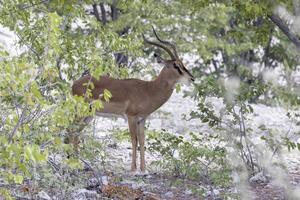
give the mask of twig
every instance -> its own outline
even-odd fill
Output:
[[[22,124],[24,119],[25,113],[25,109],[26,111],[25,107],[22,111],[21,116],[19,118],[17,123],[14,128],[11,132],[9,138],[8,137],[9,142],[11,142],[13,137],[18,129]]]
[[[103,185],[102,178],[102,176],[100,180],[99,178],[95,171],[88,162],[87,163],[84,159],[80,158],[79,158],[82,162],[88,166],[88,167],[92,172],[94,176],[97,180],[97,181],[100,186]],[[97,170],[99,173],[98,167]]]
[[[61,175],[62,175],[60,172],[60,170],[58,166],[57,167],[57,163],[56,165],[52,160],[47,159],[49,160],[47,161],[50,166],[57,172]]]
[[[40,59],[40,57],[36,50],[31,46],[25,42],[23,38],[18,34],[16,33],[17,36],[24,45],[29,48],[29,50],[33,52],[34,54],[34,56],[35,54],[38,59],[39,61]]]
[[[38,115],[41,110],[40,108],[40,104],[38,104],[35,109],[34,111],[30,112],[30,113],[26,118],[25,120],[24,118],[24,124],[28,124],[29,123]]]
[[[42,1],[35,3],[34,3],[30,5],[26,5],[22,4],[24,5],[19,4],[18,7],[22,10],[24,10],[35,6],[38,5],[42,4],[47,2],[49,0],[42,0]]]
[[[269,35],[269,39],[267,44],[265,48],[264,49],[264,54],[262,59],[262,63],[264,63],[264,66],[267,67],[268,67],[270,63],[268,59],[270,51],[271,44],[273,36],[274,28],[271,28]]]
[[[251,165],[250,167],[252,168],[252,169],[254,173],[254,163],[251,152],[248,142],[246,134],[245,126],[244,117],[241,107],[240,109],[240,117],[241,121],[240,122],[242,126],[243,129],[241,130],[243,133],[243,135],[245,143],[248,153]]]

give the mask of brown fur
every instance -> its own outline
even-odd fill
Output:
[[[132,144],[132,161],[131,170],[136,171],[136,158],[137,144],[140,144],[140,167],[141,171],[145,172],[144,145],[144,141],[145,137],[144,132],[144,126],[146,118],[153,112],[166,102],[170,97],[177,82],[181,79],[187,79],[188,81],[192,81],[193,77],[183,65],[180,60],[163,60],[165,66],[162,70],[157,78],[151,81],[145,81],[137,79],[117,79],[107,76],[103,76],[98,80],[90,75],[86,75],[73,82],[72,90],[73,95],[83,96],[89,101],[101,98],[104,90],[105,89],[109,90],[113,96],[108,102],[104,102],[104,108],[98,111],[101,113],[109,113],[113,114],[126,115],[128,120]],[[92,82],[95,88],[91,90],[93,96],[89,97],[86,96],[87,85]],[[177,69],[174,68],[174,63],[179,65],[183,73],[179,74]]]

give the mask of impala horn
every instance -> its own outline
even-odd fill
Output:
[[[153,31],[158,41],[159,41],[164,44],[169,45],[173,50],[174,54],[177,59],[179,58],[176,47],[174,44],[168,41],[163,40],[160,38],[159,37],[153,26],[152,27]]]
[[[144,41],[149,44],[152,45],[159,47],[163,49],[169,54],[172,59],[172,60],[176,60],[178,57],[174,55],[172,51],[167,47],[162,44],[161,44],[157,42],[151,41],[145,38],[144,34],[142,34]],[[153,29],[154,33],[156,37],[161,43],[166,42],[166,41],[161,40],[157,35],[154,29],[153,27]],[[164,42],[161,42],[162,41]]]

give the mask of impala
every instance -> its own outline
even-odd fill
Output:
[[[94,87],[91,91],[91,96],[86,100],[90,101],[99,99],[104,100],[102,95],[105,88],[111,92],[112,96],[108,102],[103,101],[103,108],[97,111],[97,115],[106,114],[114,114],[127,116],[131,139],[132,147],[132,156],[131,171],[135,172],[137,168],[136,162],[137,152],[137,147],[139,144],[140,154],[140,168],[141,172],[145,172],[145,165],[144,146],[145,136],[144,131],[145,121],[148,116],[164,104],[170,97],[175,87],[176,83],[190,83],[194,81],[193,75],[186,69],[178,55],[175,45],[167,41],[160,39],[153,27],[154,34],[158,41],[151,41],[143,37],[145,43],[158,47],[165,51],[170,57],[172,59],[164,59],[159,55],[155,53],[154,56],[158,63],[165,65],[157,77],[157,78],[151,81],[146,81],[138,79],[117,79],[107,76],[101,76],[98,80],[89,74],[83,76],[74,82],[72,88],[73,95],[76,95],[86,97],[87,87],[88,83],[93,83]],[[88,124],[88,117],[84,121]],[[78,141],[78,137],[74,140]]]

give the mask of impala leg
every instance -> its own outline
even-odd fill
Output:
[[[141,172],[145,172],[145,148],[144,150],[145,136],[144,132],[145,126],[145,119],[143,119],[138,121],[138,140],[140,152],[140,168]]]
[[[138,131],[137,117],[128,116],[128,120],[130,133],[132,146],[132,156],[131,171],[135,172],[137,168],[136,164],[137,148],[137,129]]]

